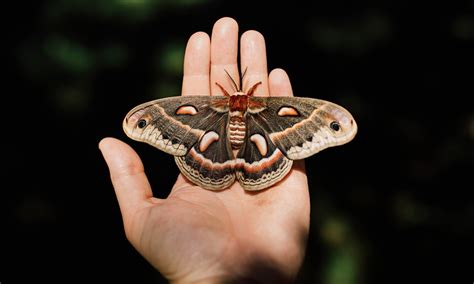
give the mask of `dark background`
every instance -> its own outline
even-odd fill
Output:
[[[352,112],[359,125],[359,132],[354,141],[342,147],[328,149],[306,160],[311,193],[312,219],[306,259],[298,279],[298,283],[405,283],[412,280],[426,283],[441,279],[443,283],[472,283],[474,278],[472,266],[474,231],[473,167],[474,155],[473,61],[474,45],[474,1],[444,1],[440,4],[417,1],[407,3],[384,1],[316,1],[310,4],[268,2],[258,8],[257,1],[228,1],[194,0],[167,1],[149,0],[47,0],[4,7],[3,46],[6,50],[2,99],[2,186],[0,192],[1,211],[0,283],[31,283],[105,280],[113,282],[160,283],[165,281],[133,248],[125,239],[119,210],[105,164],[96,145],[102,137],[113,136],[128,142],[141,155],[156,196],[165,198],[178,173],[172,157],[126,138],[121,127],[123,117],[135,105],[155,98],[180,95],[184,48],[189,35],[200,30],[210,33],[214,22],[224,16],[232,16],[239,22],[241,33],[251,28],[260,31],[266,38],[269,69],[281,67],[289,73],[296,96],[316,97],[341,104]]]

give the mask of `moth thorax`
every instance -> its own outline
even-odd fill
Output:
[[[231,114],[229,124],[229,138],[232,148],[235,150],[240,148],[244,141],[246,131],[246,127],[245,120],[243,113],[236,111],[235,112],[231,112]]]

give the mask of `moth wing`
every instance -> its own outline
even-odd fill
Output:
[[[131,110],[124,119],[123,126],[125,133],[134,140],[145,142],[165,152],[175,156],[175,161],[184,176],[201,187],[214,190],[223,189],[231,185],[235,179],[233,155],[230,144],[227,138],[226,127],[228,120],[227,99],[223,97],[199,96],[184,96],[156,100],[138,106]]]
[[[287,158],[271,140],[269,136],[268,124],[259,124],[256,116],[248,115],[246,121],[246,136],[243,144],[237,155],[238,166],[235,173],[238,180],[244,189],[254,191],[264,189],[273,185],[285,177],[291,169],[293,161]]]
[[[351,114],[342,107],[327,101],[308,98],[290,97],[252,97],[246,119],[247,131],[244,143],[237,156],[239,163],[236,169],[237,178],[245,190],[260,190],[275,184],[284,178],[291,169],[292,161],[306,158],[326,148],[343,144],[352,140],[357,131],[357,126]]]
[[[221,118],[221,113],[210,107],[212,99],[210,96],[184,96],[180,97],[172,97],[151,101],[140,105],[132,109],[126,116],[123,122],[123,128],[126,134],[132,139],[147,143],[167,153],[177,156],[182,156],[186,154],[211,125],[215,124]]]
[[[260,125],[266,132],[270,141],[279,148],[286,157],[292,160],[297,160],[306,158],[326,148],[344,144],[352,140],[357,132],[357,125],[351,114],[345,109],[338,105],[327,101],[309,98],[295,97],[256,97],[251,99],[258,105],[263,105],[266,107],[258,109],[261,111],[250,112],[256,124]]]
[[[228,113],[223,113],[221,119],[207,126],[207,131],[191,149],[185,156],[175,156],[175,160],[182,173],[190,180],[201,187],[212,190],[221,190],[230,186],[234,183],[235,179],[234,165],[235,161],[233,157],[232,149],[226,131],[228,119]]]

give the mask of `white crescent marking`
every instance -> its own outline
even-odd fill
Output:
[[[208,132],[202,137],[202,138],[200,142],[199,147],[200,152],[202,152],[206,151],[209,146],[216,141],[220,140],[219,139],[219,135],[216,132],[212,131]]]
[[[250,141],[252,141],[256,146],[258,150],[262,156],[266,156],[268,149],[267,144],[265,139],[262,135],[258,134],[255,134],[250,137]]]
[[[197,109],[193,106],[185,105],[187,106],[183,106],[179,107],[177,111],[176,110],[176,114],[181,115],[194,115],[198,113]]]
[[[278,115],[281,116],[298,116],[299,114],[297,110],[295,108],[291,107],[283,107],[278,111]]]

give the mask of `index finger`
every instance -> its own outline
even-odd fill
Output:
[[[209,77],[210,67],[210,38],[205,32],[197,32],[190,37],[187,44],[184,58],[182,92],[182,95],[210,95]]]

